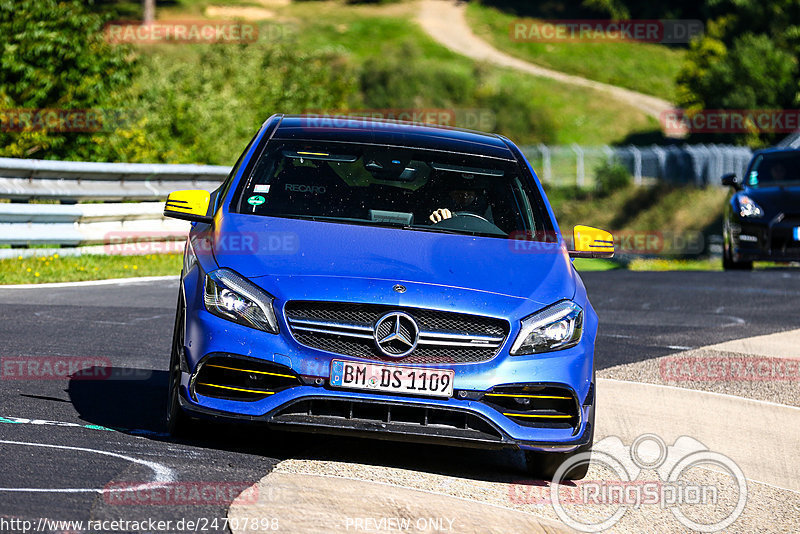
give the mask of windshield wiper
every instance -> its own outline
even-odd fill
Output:
[[[414,230],[418,230],[450,234],[463,235],[467,235],[483,237],[506,237],[508,234],[497,232],[498,233],[481,232],[466,230],[458,230],[446,228],[439,228],[428,226],[422,226],[418,225],[410,226],[407,225],[405,228]]]

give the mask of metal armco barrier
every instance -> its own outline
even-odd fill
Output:
[[[64,205],[56,204],[22,204],[0,203],[0,244],[19,246],[38,244],[54,244],[72,246],[97,244],[108,245],[139,240],[166,241],[186,238],[189,230],[188,222],[163,217],[163,202],[146,202],[141,203],[89,204]]]
[[[61,161],[0,158],[0,198],[20,200],[39,199],[66,200],[74,201],[87,200],[119,201],[124,200],[160,200],[166,198],[169,192],[181,189],[215,189],[230,171],[229,167],[221,166],[182,164],[146,164]]]

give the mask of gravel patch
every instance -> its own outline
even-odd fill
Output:
[[[644,361],[611,367],[597,372],[597,377],[673,386],[724,394],[800,407],[800,360],[793,358],[773,358],[708,348],[700,348]]]
[[[366,481],[431,492],[503,507],[525,512],[544,519],[561,521],[549,497],[549,483],[527,480],[484,480],[436,474],[390,467],[315,460],[287,460],[277,465],[275,472],[326,476]],[[734,533],[765,532],[796,532],[796,519],[800,513],[800,494],[749,481],[745,508],[738,519],[725,530]],[[693,469],[679,479],[686,485],[694,484],[701,488],[712,488],[708,495],[714,494],[713,505],[684,505],[679,508],[689,518],[706,523],[722,520],[734,510],[739,494],[732,478],[726,474],[704,469]],[[637,508],[633,507],[634,498],[622,517],[609,531],[614,532],[672,532],[688,530],[672,513],[672,507],[654,501],[645,501]],[[618,508],[615,504],[585,504],[580,495],[580,485],[561,489],[566,500],[574,504],[563,507],[576,521],[587,523],[599,522],[611,517]],[[593,464],[584,482],[614,484],[616,477],[611,470],[599,464]],[[642,471],[635,479],[641,488],[642,481],[656,483],[660,478],[654,471]]]

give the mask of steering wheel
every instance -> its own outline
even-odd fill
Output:
[[[494,224],[493,223],[484,217],[475,213],[467,212],[461,211],[463,212],[453,212],[453,217],[460,216],[467,216],[476,218],[484,221],[490,224]]]

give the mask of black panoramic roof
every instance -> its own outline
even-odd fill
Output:
[[[281,120],[274,134],[274,139],[320,141],[325,142],[344,142],[411,147],[432,150],[438,150],[511,160],[516,159],[504,140],[498,135],[450,127],[371,118],[304,115],[286,115]]]

